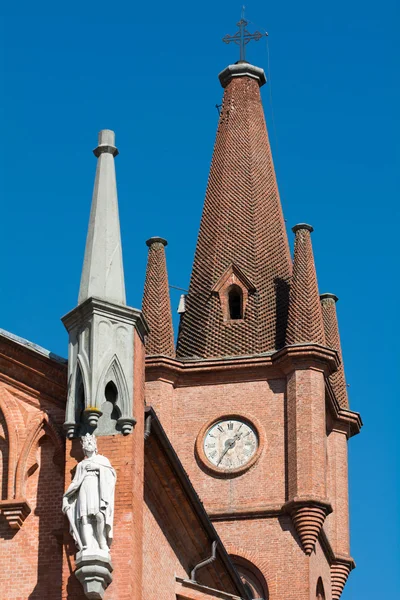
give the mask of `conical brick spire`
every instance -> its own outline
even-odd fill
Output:
[[[146,341],[146,353],[151,355],[156,354],[160,354],[168,356],[174,356],[175,354],[173,330],[165,252],[165,248],[167,241],[159,237],[151,237],[146,243],[149,248],[145,285],[142,308],[143,314],[150,328],[150,332]]]
[[[325,344],[325,338],[321,306],[319,297],[317,280],[310,234],[314,229],[308,224],[297,224],[292,230],[296,234],[293,267],[293,274],[290,291],[289,312],[286,341],[287,345],[306,343],[312,343]]]
[[[336,303],[338,299],[334,294],[325,293],[320,296],[321,302],[326,342],[327,346],[339,352],[341,363],[337,371],[330,376],[330,380],[336,397],[340,405],[345,408],[349,407],[348,397],[342,356],[336,308]]]
[[[185,312],[182,316],[177,353],[180,357],[189,356],[206,357],[251,354],[269,351],[284,346],[287,315],[288,288],[291,266],[288,244],[259,89],[266,82],[264,71],[247,63],[240,63],[230,66],[220,74],[220,82],[225,89],[198,240]],[[236,293],[231,306],[229,294],[232,290]]]
[[[110,130],[103,130],[99,132],[98,146],[93,152],[98,159],[86,245],[83,269],[81,279],[78,303],[82,303],[89,298],[93,297],[119,304],[126,304],[124,277],[122,258],[118,204],[114,158],[118,153],[115,143],[115,133]]]

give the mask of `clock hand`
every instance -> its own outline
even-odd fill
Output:
[[[237,440],[241,438],[242,433],[239,433],[234,436],[234,437],[227,445],[220,457],[217,464],[218,467],[223,458],[230,448],[234,447],[234,446]]]

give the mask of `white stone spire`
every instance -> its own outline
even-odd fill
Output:
[[[82,303],[90,297],[94,297],[118,304],[126,304],[119,217],[116,180],[114,158],[118,153],[115,143],[115,133],[110,130],[103,130],[99,133],[98,146],[93,152],[98,159],[86,245],[84,261],[79,292],[78,304]]]
[[[139,310],[126,306],[114,159],[117,153],[114,132],[105,129],[99,133],[99,145],[94,151],[98,160],[87,241],[78,302],[78,306],[62,318],[69,335],[68,382],[68,394],[64,427],[69,438],[78,437],[96,431],[96,436],[113,435],[117,433],[128,435],[133,429],[135,422],[134,395],[134,366],[136,359],[136,333],[143,345],[148,327]]]

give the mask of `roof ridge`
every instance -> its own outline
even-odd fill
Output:
[[[10,332],[0,327],[0,336],[4,337],[39,354],[57,362],[63,364],[67,364],[68,360],[50,351],[39,345],[24,338]]]

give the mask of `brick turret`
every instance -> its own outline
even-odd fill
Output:
[[[336,308],[336,303],[338,299],[334,294],[325,293],[320,296],[321,302],[326,342],[327,346],[338,351],[340,357],[341,363],[337,371],[330,376],[330,380],[337,400],[340,406],[347,408],[349,407],[347,388],[343,364],[341,347]]]
[[[292,229],[296,236],[294,253],[293,272],[290,293],[288,324],[286,339],[288,345],[303,343],[312,343],[325,344],[325,337],[322,313],[319,297],[317,280],[310,234],[314,229],[308,224],[298,224]]]
[[[146,354],[151,355],[159,354],[173,357],[175,354],[173,328],[165,253],[166,240],[159,237],[151,237],[146,243],[149,249],[144,292],[142,308],[143,314],[150,328],[150,332],[146,340]]]
[[[287,346],[298,346],[297,364],[293,360],[288,377],[289,485],[289,501],[287,507],[297,531],[305,553],[309,556],[313,551],[326,517],[333,510],[327,499],[326,476],[326,428],[324,375],[328,373],[325,358],[310,355],[310,347],[317,353],[316,347],[325,345],[325,335],[311,240],[312,226],[302,223],[292,228],[296,236],[289,305],[288,324],[286,339]]]
[[[263,70],[244,62],[228,66],[219,76],[224,94],[190,285],[178,339],[177,356],[213,357],[261,353],[284,346],[287,311],[288,283],[291,271],[290,255],[260,94],[260,88],[266,81]]]

